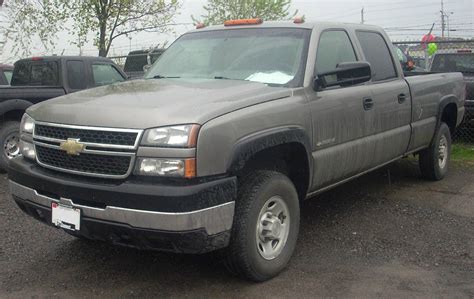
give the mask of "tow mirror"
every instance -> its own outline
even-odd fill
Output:
[[[354,85],[366,82],[370,80],[372,76],[371,71],[370,63],[363,61],[359,62],[352,62],[342,63],[338,64],[335,70],[318,74],[314,80],[314,85],[313,83],[314,90],[319,91],[329,87],[338,86],[345,87]]]

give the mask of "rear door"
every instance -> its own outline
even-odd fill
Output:
[[[364,59],[370,63],[372,71],[372,79],[370,84],[371,98],[373,102],[373,110],[368,114],[367,125],[368,135],[372,136],[372,140],[374,149],[373,156],[371,160],[371,167],[375,167],[399,157],[405,153],[408,147],[410,141],[411,131],[411,106],[410,91],[408,85],[404,79],[398,62],[394,58],[394,49],[387,43],[386,39],[380,32],[372,31],[357,30],[356,35],[360,45]]]
[[[318,91],[310,91],[308,95],[312,117],[313,131],[313,159],[314,163],[313,190],[320,189],[364,171],[369,167],[372,157],[372,151],[368,137],[366,121],[368,112],[364,107],[364,102],[371,97],[371,89],[365,83],[353,86],[337,86]],[[316,54],[315,75],[335,70],[338,64],[344,62],[354,62],[360,60],[355,50],[348,33],[343,29],[332,29],[321,32]]]

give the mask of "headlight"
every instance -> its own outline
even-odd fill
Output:
[[[21,122],[20,131],[22,133],[26,133],[33,134],[33,133],[35,126],[34,120],[27,114],[25,113],[22,118]]]
[[[166,147],[184,147],[188,148],[195,147],[197,142],[197,137],[199,129],[199,125],[192,125],[182,125],[166,127],[155,128],[146,130],[142,139],[141,145],[149,146]]]
[[[26,158],[33,160],[37,159],[36,158],[36,154],[34,146],[32,143],[24,141],[25,140],[20,140],[20,141],[19,145],[21,154]]]
[[[152,176],[175,177],[181,177],[190,178],[195,177],[195,159],[186,159],[182,160],[178,159],[170,159],[148,158],[138,158],[135,169],[135,175]]]

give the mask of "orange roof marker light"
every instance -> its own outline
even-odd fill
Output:
[[[303,16],[301,17],[295,17],[293,20],[294,23],[297,24],[301,24],[305,22],[305,17]]]
[[[260,18],[256,18],[252,19],[242,19],[232,20],[228,20],[224,22],[224,26],[230,26],[249,25],[258,25],[263,23],[263,20]]]

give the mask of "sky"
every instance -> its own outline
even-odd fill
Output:
[[[441,36],[441,0],[296,0],[292,0],[291,11],[298,10],[298,15],[304,15],[307,21],[332,21],[354,23],[361,23],[361,9],[364,8],[364,15],[365,23],[381,26],[386,30],[393,41],[416,41],[421,39],[422,35],[428,31],[435,22],[433,33],[437,36]],[[207,0],[182,0],[182,7],[175,19],[175,23],[187,23],[187,25],[174,26],[172,33],[165,34],[155,33],[142,33],[134,35],[131,39],[124,37],[115,41],[108,56],[126,55],[130,50],[147,49],[167,42],[171,43],[184,32],[193,29],[191,15],[199,16],[204,13],[202,6],[206,4]],[[449,16],[450,37],[474,38],[474,0],[444,0],[444,10]],[[58,54],[66,54],[75,55],[79,54],[79,49],[68,42],[71,38],[65,33],[58,33],[58,41],[53,53],[47,52],[39,45],[33,48],[33,55]],[[97,55],[98,51],[91,42],[83,48],[84,55]],[[11,56],[8,48],[0,58],[0,62],[11,62],[19,58]]]

